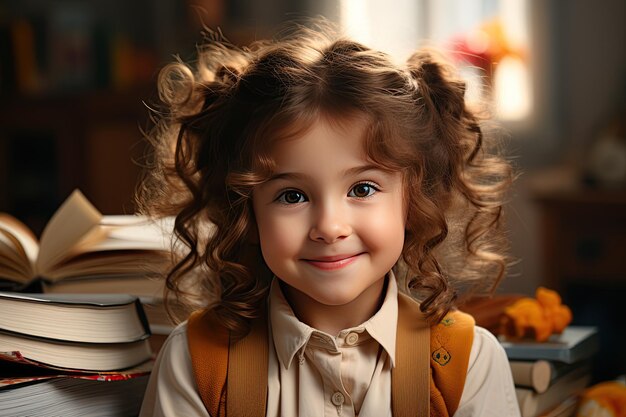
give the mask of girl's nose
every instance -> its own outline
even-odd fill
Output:
[[[315,241],[327,243],[333,243],[349,236],[352,232],[352,228],[346,215],[339,208],[323,207],[318,210],[312,223],[309,235],[310,239]]]

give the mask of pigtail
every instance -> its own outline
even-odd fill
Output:
[[[261,251],[247,243],[253,216],[240,191],[229,185],[230,161],[239,157],[233,127],[241,124],[240,104],[233,103],[242,75],[249,65],[252,58],[250,51],[234,47],[217,32],[205,30],[205,40],[198,48],[198,55],[194,68],[178,60],[164,67],[159,74],[158,89],[161,105],[152,111],[153,129],[147,136],[152,146],[152,160],[148,176],[143,180],[137,196],[142,212],[154,215],[175,215],[176,259],[173,267],[166,276],[166,307],[176,321],[186,318],[190,310],[205,306],[212,310],[223,324],[239,337],[247,332],[249,320],[257,315],[267,290],[267,283],[262,280],[267,274],[257,273]],[[178,315],[171,306],[170,295],[174,295],[178,305],[187,306]]]
[[[409,291],[421,295],[423,300],[421,306],[427,316],[435,321],[443,317],[454,303],[460,288],[466,297],[479,290],[493,291],[505,273],[506,258],[502,253],[505,245],[501,230],[503,196],[511,181],[510,164],[485,150],[485,139],[477,114],[468,108],[465,101],[465,82],[454,77],[454,72],[430,51],[419,51],[408,60],[408,73],[412,83],[414,99],[420,111],[418,121],[426,131],[418,145],[428,158],[424,159],[421,179],[426,215],[432,218],[436,227],[421,248],[424,255],[417,263],[418,275],[407,280]]]

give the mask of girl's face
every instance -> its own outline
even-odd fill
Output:
[[[275,275],[287,285],[288,297],[293,304],[303,299],[310,306],[338,306],[351,305],[357,308],[374,308],[378,305],[386,274],[399,259],[403,247],[406,216],[403,201],[403,179],[401,173],[392,173],[382,170],[368,160],[363,144],[366,122],[357,118],[339,127],[320,118],[305,134],[297,138],[278,142],[271,154],[278,168],[270,180],[255,188],[253,192],[253,205],[264,260]]]

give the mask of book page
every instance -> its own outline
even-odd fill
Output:
[[[35,264],[39,249],[39,245],[36,238],[30,229],[16,218],[4,213],[0,213],[0,266],[4,270],[0,275],[1,277],[8,278],[21,282],[26,282],[34,277]]]
[[[166,252],[134,250],[110,250],[112,251],[90,252],[77,257],[69,258],[64,262],[56,264],[54,268],[45,278],[51,282],[81,277],[88,277],[128,275],[141,276],[145,277],[163,274],[165,270],[171,266],[170,258]]]
[[[73,277],[128,274],[150,275],[157,271],[160,275],[171,263],[171,242],[174,218],[152,219],[145,216],[129,215],[110,215],[101,217],[100,224],[92,229],[67,251],[48,265],[45,275],[46,280],[53,282]]]
[[[0,228],[0,280],[8,279],[17,283],[26,283],[32,278],[34,271],[34,266],[29,261],[23,249],[20,245],[16,238],[7,231]]]
[[[44,277],[50,268],[88,234],[96,241],[100,238],[94,230],[98,228],[102,215],[84,196],[79,190],[75,190],[51,218],[41,236],[39,255],[37,262],[37,272]]]
[[[134,215],[110,215],[102,217],[102,225],[108,230],[108,239],[110,247],[122,246],[122,242],[127,242],[127,249],[145,249],[169,251],[171,248],[174,225],[174,217],[168,217],[157,219],[153,219],[146,216]]]
[[[91,253],[113,251],[149,251],[170,252],[172,239],[173,219],[166,218],[155,221],[144,216],[130,215],[105,215],[102,219],[99,226],[86,235],[69,251],[64,254],[66,259],[58,259],[56,264],[66,263],[70,258],[74,258],[84,254]]]
[[[19,220],[14,217],[4,213],[0,213],[0,229],[2,229],[6,232],[11,235],[17,240],[29,262],[34,265],[38,256],[39,248],[39,244],[35,236],[31,230]]]

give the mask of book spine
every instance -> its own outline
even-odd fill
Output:
[[[135,302],[135,306],[136,308],[137,314],[141,322],[145,332],[146,338],[149,338],[152,334],[149,323],[142,304],[140,300],[137,298]]]
[[[544,393],[548,388],[552,379],[552,368],[549,362],[542,360],[536,361],[509,361],[515,385],[521,387],[532,388],[536,393]]]

